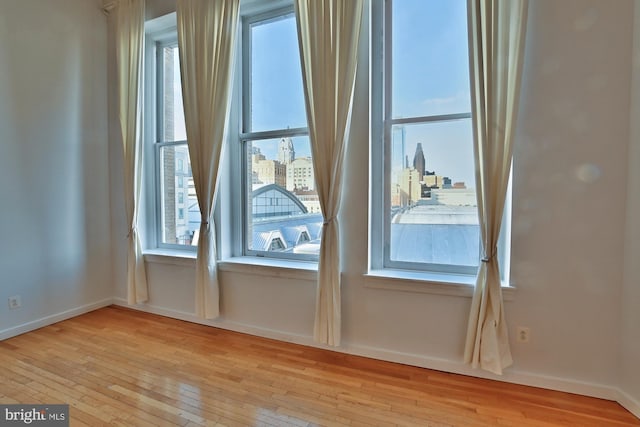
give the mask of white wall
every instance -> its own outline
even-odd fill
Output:
[[[110,218],[110,240],[111,246],[110,250],[113,285],[117,288],[119,284],[126,286],[127,274],[127,241],[128,229],[125,214],[124,200],[123,163],[123,152],[118,112],[117,85],[116,77],[117,69],[114,35],[115,27],[115,11],[106,18],[107,34],[106,48],[108,61],[105,69],[108,76],[108,88],[107,105],[108,113],[108,165],[110,172],[109,176]]]
[[[507,311],[511,325],[531,326],[533,342],[527,346],[514,345],[518,368],[602,384],[616,384],[616,350],[619,345],[619,299],[621,294],[627,156],[632,2],[579,1],[531,1],[531,37],[528,41],[519,139],[515,154],[513,226],[513,279],[519,290],[517,300]]]
[[[168,14],[176,10],[176,0],[147,0],[146,3],[145,13],[146,19],[151,19]]]
[[[630,119],[631,125],[629,156],[627,213],[624,282],[621,313],[622,317],[621,342],[621,367],[620,378],[622,391],[626,394],[625,399],[632,399],[635,403],[634,413],[640,417],[640,350],[640,178],[640,4],[635,1],[634,20],[634,36],[632,74],[632,102]]]
[[[71,310],[76,312],[112,296],[110,276],[109,192],[107,154],[106,68],[106,24],[98,1],[60,0],[52,4],[35,0],[2,0],[0,4],[0,201],[0,338],[24,330],[24,325]],[[23,308],[8,310],[7,297],[20,294]]]
[[[518,288],[514,300],[506,302],[506,314],[510,326],[515,364],[504,379],[614,398],[618,381],[620,307],[622,295],[629,117],[632,23],[632,1],[603,2],[599,0],[537,0],[531,2],[520,124],[515,155],[513,211],[512,282]],[[366,286],[368,218],[368,141],[367,40],[363,41],[352,138],[348,152],[346,182],[341,223],[343,238],[343,348],[337,349],[452,371],[470,372],[461,362],[470,298],[375,289]],[[226,270],[221,273],[223,318],[210,324],[255,332],[298,342],[311,343],[315,291],[313,279],[267,277],[262,269],[256,269],[255,275]],[[193,320],[194,278],[192,262],[179,262],[175,265],[152,262],[147,264],[151,298],[145,309]],[[125,299],[124,262],[115,262],[116,296]],[[516,344],[513,332],[519,324],[531,328],[531,343]],[[223,218],[228,214],[229,190],[224,186],[220,189]],[[118,234],[124,230],[121,212],[113,212]],[[124,254],[125,240],[114,241],[114,254]],[[111,187],[112,200],[121,198],[121,185]],[[116,161],[112,165],[113,175],[119,175]]]

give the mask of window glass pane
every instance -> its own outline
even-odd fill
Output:
[[[470,102],[466,0],[397,0],[392,2],[392,118],[400,118],[470,112]]]
[[[295,17],[292,13],[276,18],[251,24],[250,31],[250,94],[250,127],[249,131],[261,131],[303,127],[307,126],[299,51]]]
[[[181,87],[179,59],[177,46],[163,47],[161,51],[163,76],[162,84],[163,90],[161,102],[161,124],[160,135],[161,141],[169,142],[186,140],[186,134]]]
[[[160,147],[161,226],[161,239],[163,244],[196,245],[200,226],[200,212],[196,197],[188,151],[186,144]],[[182,164],[183,168],[178,168],[178,164]]]
[[[315,185],[309,138],[305,137],[281,138],[246,142],[247,202],[246,214],[247,220],[247,248],[251,251],[267,251],[318,256],[321,230],[323,221]]]
[[[475,186],[471,119],[436,122],[409,125],[396,125],[392,127],[390,197],[390,226],[389,256],[391,261],[472,266],[478,265],[479,247],[479,227]]]

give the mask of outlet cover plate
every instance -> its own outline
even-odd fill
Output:
[[[19,295],[17,295],[8,298],[8,305],[10,309],[16,309],[21,307],[21,299]]]

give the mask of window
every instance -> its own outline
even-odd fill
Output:
[[[242,17],[242,73],[240,120],[241,131],[237,144],[242,164],[244,178],[239,186],[243,201],[239,208],[242,212],[242,255],[303,259],[317,259],[320,243],[320,234],[323,220],[318,208],[319,202],[314,180],[312,156],[308,132],[295,16],[291,7]],[[300,229],[307,230],[304,239],[300,238]]]
[[[172,40],[156,43],[155,69],[157,74],[156,83],[156,127],[155,131],[156,185],[157,240],[160,247],[178,247],[195,244],[194,236],[199,232],[200,214],[194,189],[186,137],[186,132],[182,101],[179,60],[177,43],[174,35]],[[188,211],[185,213],[185,194]]]
[[[466,0],[387,0],[372,3],[374,10],[372,94],[373,136],[372,211],[372,267],[474,274],[478,265],[480,246],[476,196],[470,98]],[[383,34],[380,40],[375,40],[376,34]]]
[[[234,256],[246,255],[313,260],[318,258],[322,221],[314,178],[313,165],[307,122],[295,16],[291,2],[281,1],[276,2],[260,1],[243,4],[238,57],[229,129],[229,145],[225,150],[230,157],[222,160],[233,166],[221,169],[230,173],[220,177],[220,185],[239,197],[231,197],[228,225],[229,233],[221,233],[223,241],[221,252]],[[145,134],[154,152],[147,153],[146,160],[154,162],[154,178],[146,177],[145,188],[153,188],[155,207],[149,216],[155,224],[156,238],[150,244],[161,248],[178,249],[193,248],[197,243],[200,224],[200,213],[194,188],[183,112],[175,13],[147,22],[147,34]]]
[[[282,241],[278,236],[277,238],[275,238],[271,241],[270,250],[273,251],[280,251],[285,249],[285,247]]]

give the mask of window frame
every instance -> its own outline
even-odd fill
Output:
[[[277,21],[291,15],[296,19],[293,5],[291,1],[280,1],[266,7],[250,8],[241,11],[238,48],[239,52],[236,67],[237,84],[234,97],[239,104],[231,123],[235,123],[238,130],[237,136],[230,138],[230,143],[232,147],[232,164],[239,165],[240,177],[232,178],[232,194],[241,194],[233,205],[232,210],[236,223],[233,227],[233,256],[239,256],[310,262],[317,262],[318,255],[300,254],[275,251],[261,251],[249,248],[250,237],[249,232],[249,209],[252,209],[252,199],[248,180],[251,174],[247,167],[250,154],[248,148],[250,143],[272,139],[304,136],[309,137],[309,127],[304,127],[251,131],[251,95],[251,25],[262,22]]]
[[[161,214],[160,201],[158,194],[160,188],[158,167],[160,159],[157,146],[158,134],[158,105],[160,101],[157,91],[159,82],[157,62],[158,46],[177,43],[177,35],[176,16],[175,12],[145,22],[145,39],[143,60],[142,87],[141,97],[142,101],[141,133],[143,160],[141,198],[141,203],[139,207],[140,228],[144,230],[142,243],[145,253],[154,250],[186,251],[190,249],[182,245],[175,245],[167,246],[161,243],[162,239],[159,231],[161,226]]]
[[[155,214],[156,234],[157,247],[161,249],[167,249],[182,250],[194,252],[197,250],[197,246],[191,245],[185,245],[177,243],[165,243],[163,240],[163,234],[162,205],[163,199],[162,188],[162,148],[186,146],[188,151],[187,140],[181,140],[167,141],[162,138],[164,126],[163,102],[164,96],[164,67],[159,66],[163,59],[163,51],[165,48],[178,46],[178,36],[177,32],[172,36],[155,42],[155,94],[156,98],[154,115],[155,117],[155,132],[153,140],[154,151],[155,199]],[[179,218],[178,213],[180,208],[176,208],[176,220],[180,219],[189,222],[189,215],[188,211],[183,211],[183,218]],[[184,180],[183,171],[180,171],[179,182]]]
[[[293,0],[254,0],[245,2],[240,7],[240,21],[238,27],[231,106],[229,117],[227,138],[221,161],[217,200],[224,200],[224,205],[216,202],[213,215],[216,226],[218,252],[222,260],[243,259],[247,262],[256,262],[280,265],[294,261],[296,268],[306,269],[317,264],[318,257],[314,255],[265,252],[244,250],[248,244],[246,214],[247,199],[245,167],[246,163],[246,142],[285,137],[309,136],[309,127],[244,133],[245,125],[251,119],[243,116],[248,99],[243,99],[242,87],[249,87],[250,81],[246,80],[243,56],[251,53],[243,44],[246,37],[243,33],[249,22],[255,22],[287,14],[294,14]],[[162,131],[162,69],[158,65],[158,56],[161,52],[161,47],[177,44],[176,12],[145,22],[145,35],[143,115],[144,176],[142,192],[143,200],[139,217],[144,218],[145,236],[143,244],[145,252],[154,251],[182,253],[191,258],[197,250],[196,246],[162,243],[162,201],[160,175],[160,152],[163,147],[185,145],[187,141],[159,141]],[[233,197],[238,193],[243,197]]]
[[[419,274],[433,275],[476,276],[480,261],[481,246],[481,238],[478,239],[478,266],[471,266],[395,261],[390,259],[391,215],[391,174],[392,132],[394,125],[410,125],[467,120],[473,121],[472,111],[447,114],[393,118],[392,107],[392,0],[374,0],[371,2],[370,65],[371,163],[370,182],[370,248],[369,271],[412,271]],[[511,202],[511,185],[509,185],[498,249],[503,281],[509,277],[509,257]]]

